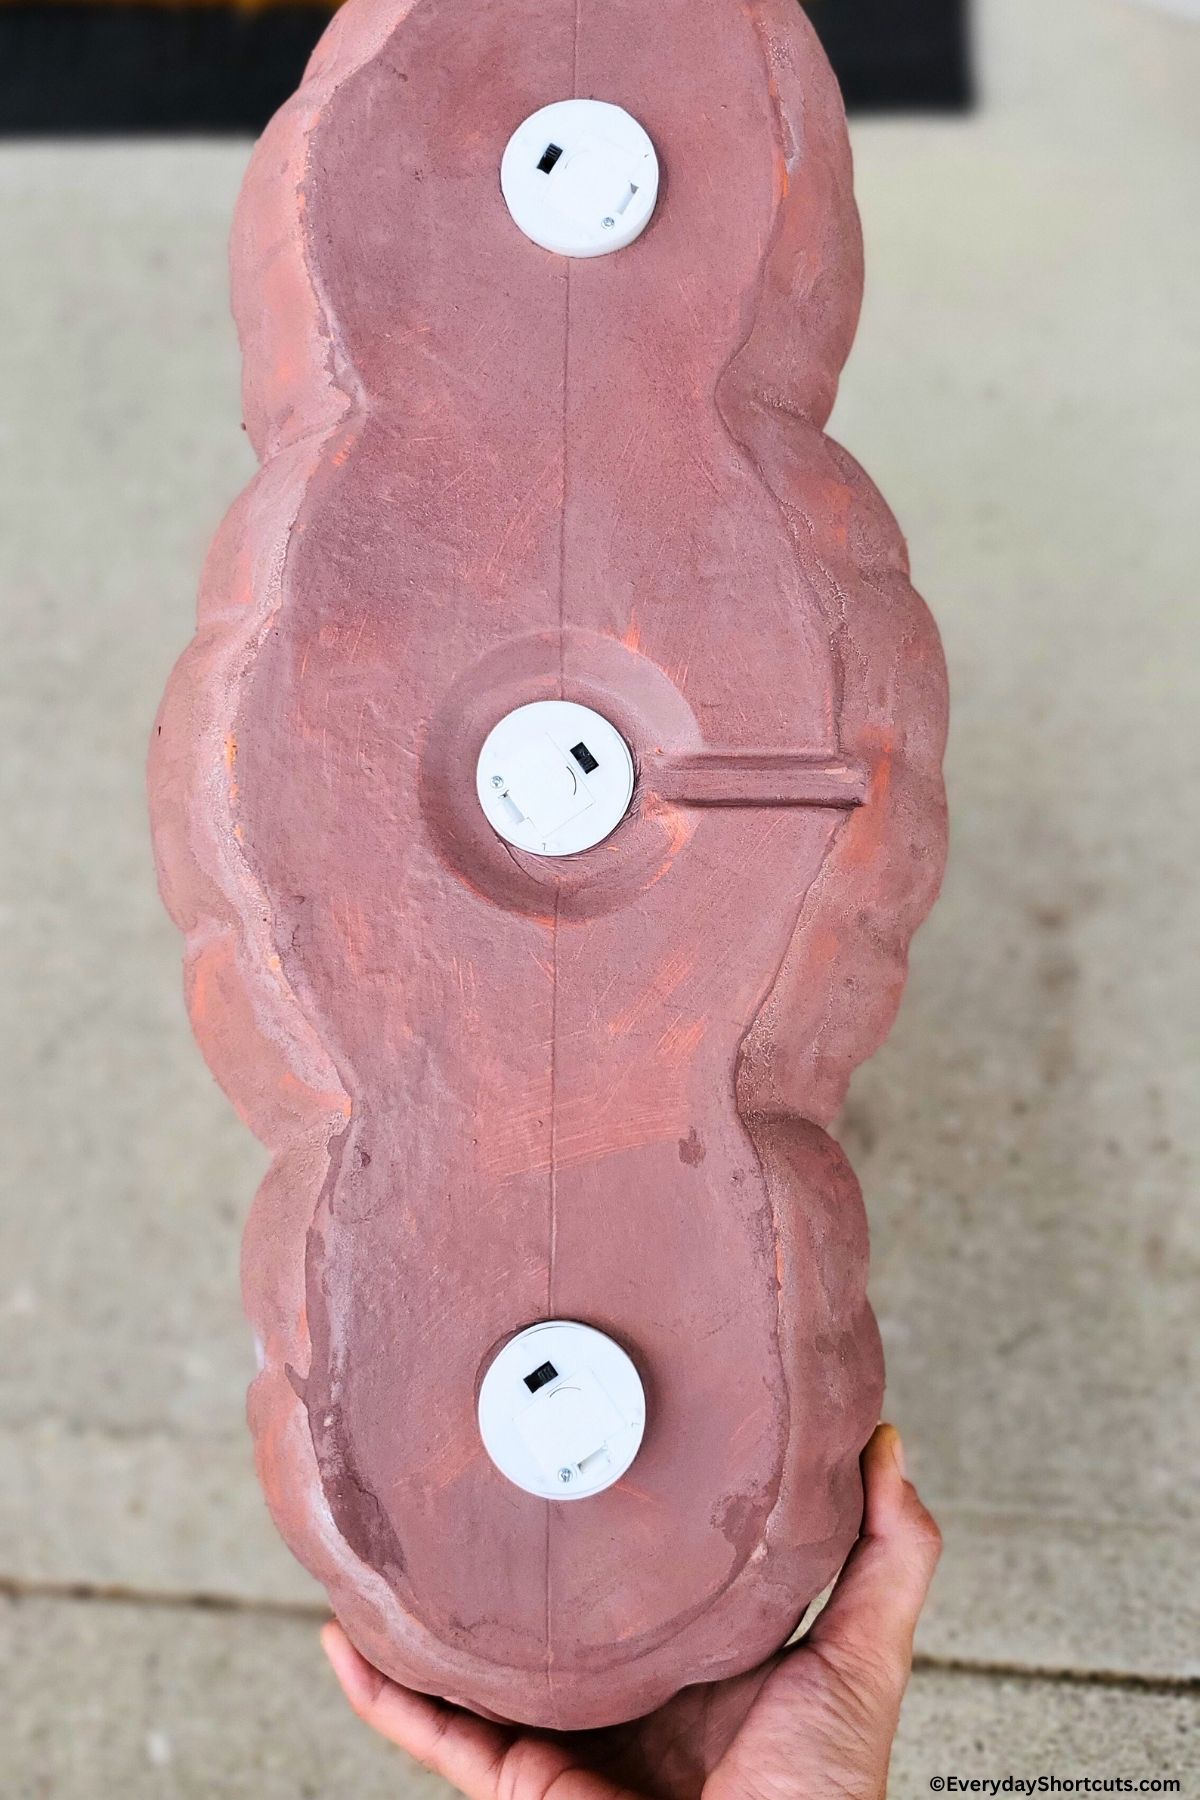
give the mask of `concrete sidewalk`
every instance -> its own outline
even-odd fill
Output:
[[[856,1082],[841,1133],[863,1181],[874,1232],[873,1292],[889,1357],[889,1407],[948,1542],[897,1747],[893,1796],[926,1794],[932,1775],[1176,1776],[1199,1793],[1196,1423],[1198,994],[1195,944],[1197,632],[1196,444],[1200,28],[1118,0],[994,0],[982,10],[983,110],[970,120],[859,122],[855,136],[869,263],[868,305],[833,427],[879,482],[911,536],[916,577],[943,625],[956,701],[949,765],[955,836],[945,898],[916,945],[910,989],[894,1038]],[[344,1711],[315,1644],[322,1597],[273,1537],[253,1480],[241,1404],[252,1356],[237,1297],[237,1239],[263,1159],[210,1082],[189,1037],[179,996],[179,945],[154,895],[141,793],[143,745],[166,670],[189,634],[198,564],[221,510],[247,477],[223,248],[246,145],[0,146],[0,572],[7,630],[0,679],[5,837],[0,1006],[12,1026],[0,1090],[6,1197],[0,1228],[0,1583],[6,1651],[0,1729],[3,1794],[82,1800],[176,1796],[411,1796],[440,1786],[371,1741]]]

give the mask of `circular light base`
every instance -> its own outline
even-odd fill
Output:
[[[527,118],[515,131],[504,151],[500,172],[501,189],[512,218],[525,235],[544,249],[572,257],[596,257],[627,246],[643,231],[653,211],[658,190],[658,163],[652,142],[640,124],[620,106],[591,99],[570,99],[547,105]]]
[[[641,1444],[645,1422],[645,1399],[641,1380],[631,1359],[611,1338],[589,1326],[569,1321],[547,1321],[521,1331],[500,1349],[484,1376],[478,1400],[478,1420],[485,1449],[496,1468],[516,1486],[543,1499],[572,1500],[596,1494],[616,1483],[632,1463]]]
[[[624,739],[602,715],[587,707],[568,701],[540,701],[519,707],[500,720],[486,738],[477,761],[476,786],[480,805],[496,832],[514,846],[541,856],[566,856],[586,850],[610,835],[627,811],[634,787],[634,762]]]

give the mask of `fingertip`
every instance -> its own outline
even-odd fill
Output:
[[[881,1421],[876,1427],[864,1449],[862,1458],[865,1474],[885,1474],[895,1469],[903,1480],[907,1478],[904,1448],[897,1428],[886,1421]]]
[[[865,1535],[875,1538],[906,1540],[919,1554],[920,1560],[932,1570],[940,1556],[942,1540],[939,1528],[908,1478],[902,1441],[895,1426],[882,1422],[868,1443],[863,1459]]]
[[[355,1648],[340,1625],[335,1620],[327,1623],[320,1632],[321,1645],[332,1667],[347,1700],[355,1712],[361,1713],[369,1709],[376,1699],[382,1687],[384,1678]]]
[[[913,1633],[933,1577],[942,1545],[938,1528],[906,1476],[900,1436],[890,1424],[879,1425],[863,1452],[862,1469],[865,1499],[863,1531],[824,1610],[815,1621],[807,1640],[814,1648],[837,1655],[868,1685],[882,1676],[898,1701],[911,1665]]]
[[[903,1447],[897,1429],[888,1423],[880,1423],[863,1451],[862,1470],[864,1493],[864,1527],[867,1534],[874,1536],[885,1535],[902,1510],[904,1493],[907,1480]]]

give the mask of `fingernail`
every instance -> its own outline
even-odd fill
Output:
[[[907,1476],[906,1462],[903,1444],[899,1433],[894,1426],[889,1426],[891,1446],[893,1456],[902,1478],[906,1480]]]

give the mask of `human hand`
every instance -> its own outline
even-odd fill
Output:
[[[632,1723],[594,1731],[557,1734],[493,1722],[390,1682],[361,1657],[335,1622],[324,1627],[321,1640],[351,1706],[373,1728],[474,1800],[547,1800],[552,1787],[558,1800],[807,1800],[880,1800],[886,1791],[889,1758],[911,1665],[913,1632],[940,1554],[939,1530],[905,1476],[900,1438],[892,1426],[879,1425],[863,1453],[864,1515],[862,1532],[826,1605],[804,1638],[743,1677],[684,1689],[656,1712]]]

